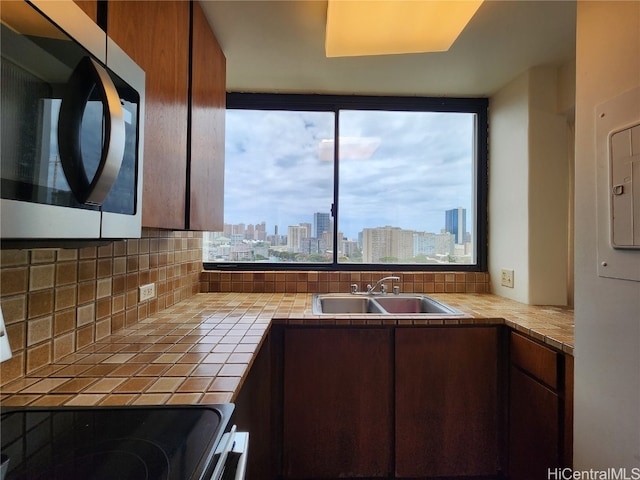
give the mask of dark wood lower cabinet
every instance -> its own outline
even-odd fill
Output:
[[[447,328],[418,328],[396,329],[395,361],[396,369],[396,403],[395,407],[396,429],[395,447],[396,457],[396,477],[420,477],[485,476],[496,475],[499,469],[498,360],[498,330],[494,327]]]
[[[276,478],[277,472],[275,462],[276,446],[273,441],[273,432],[277,427],[277,417],[272,414],[272,400],[274,375],[272,369],[274,352],[272,338],[272,333],[268,335],[255,358],[252,366],[235,401],[235,408],[231,422],[237,426],[238,431],[249,431],[249,450],[246,478],[252,480],[270,480]]]
[[[559,444],[560,439],[559,430],[559,398],[556,393],[515,367],[511,367],[510,380],[509,448],[509,468],[510,478],[514,480],[534,480],[548,478],[548,469],[560,467]]]
[[[514,480],[531,480],[548,477],[549,469],[572,467],[573,421],[573,357],[565,355],[520,334],[511,332],[510,337],[509,411],[508,426],[508,445],[509,479]]]
[[[389,477],[392,471],[393,459],[393,399],[392,330],[381,328],[341,328],[337,329],[302,328],[286,330],[284,338],[283,456],[283,477],[293,479],[364,477]]]
[[[500,326],[429,326],[425,327],[377,326],[276,326],[272,328],[238,396],[235,418],[239,428],[250,430],[249,479],[330,479],[345,478],[498,479],[521,480],[547,478],[547,468],[572,466],[573,358]]]

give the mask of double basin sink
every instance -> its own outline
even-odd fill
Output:
[[[407,315],[444,316],[462,316],[461,312],[426,295],[418,294],[389,294],[383,295],[349,294],[314,294],[311,313],[319,315],[334,314]]]

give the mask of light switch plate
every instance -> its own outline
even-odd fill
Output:
[[[6,330],[2,313],[2,309],[0,307],[0,362],[4,362],[12,357],[12,353],[10,347],[8,337]]]

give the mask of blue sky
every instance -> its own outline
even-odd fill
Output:
[[[473,167],[473,138],[474,118],[473,114],[406,112],[342,111],[340,119],[341,136],[345,145],[342,149],[339,186],[340,230],[354,240],[363,228],[389,225],[420,231],[439,232],[444,226],[444,211],[461,206],[467,209],[468,229],[471,223]],[[227,110],[226,130],[225,177],[225,223],[267,223],[267,232],[272,234],[277,223],[280,233],[286,233],[287,226],[313,222],[313,212],[328,212],[333,201],[333,163],[325,160],[322,145],[333,138],[333,114],[325,112],[300,112]],[[359,143],[364,145],[361,150],[351,148]]]

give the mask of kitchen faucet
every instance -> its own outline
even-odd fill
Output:
[[[387,288],[385,284],[382,284],[383,281],[389,280],[396,281],[400,281],[400,278],[396,276],[390,276],[380,279],[373,287],[368,283],[366,292],[364,291],[359,291],[357,284],[351,284],[351,294],[358,295],[364,295],[368,294],[370,295],[383,294],[387,294]],[[397,286],[393,287],[393,294],[399,294],[399,288],[400,287]],[[380,292],[375,293],[375,289],[381,284]]]
[[[387,291],[387,286],[381,282],[383,282],[386,280],[394,280],[399,283],[401,277],[384,277],[377,281],[373,287],[369,284],[366,292],[358,292],[358,285],[354,283],[351,287],[351,293],[355,295],[360,295],[364,294],[371,295],[384,295]],[[400,288],[395,286],[392,292],[396,294],[400,292]],[[380,291],[376,293],[375,290],[380,285]]]
[[[387,290],[386,284],[381,283],[387,280],[398,281],[400,281],[400,278],[396,276],[388,276],[381,279],[373,286],[372,287],[369,283],[367,286],[367,293],[372,295],[375,294],[375,289],[379,286],[380,286],[380,290],[379,294],[386,294]],[[396,293],[396,289],[394,289],[394,293]]]

